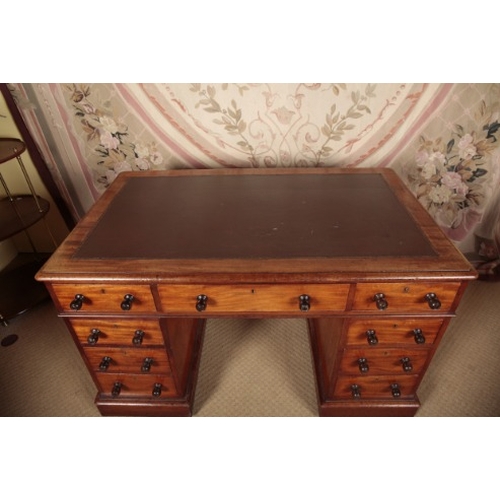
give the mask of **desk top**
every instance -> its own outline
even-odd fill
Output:
[[[36,277],[44,280],[91,279],[98,272],[100,279],[150,279],[196,281],[217,277],[223,281],[237,278],[253,281],[313,280],[326,281],[357,277],[362,273],[368,277],[395,275],[435,277],[451,274],[458,278],[473,277],[475,273],[470,264],[444,235],[429,215],[391,169],[274,169],[264,170],[242,169],[184,170],[124,173],[119,176],[77,226]]]

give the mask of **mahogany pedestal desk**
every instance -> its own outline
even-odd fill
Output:
[[[267,318],[303,318],[308,322],[320,416],[413,416],[419,407],[417,388],[470,280],[476,278],[476,271],[447,238],[393,170],[387,169],[259,169],[182,170],[124,173],[117,178],[37,274],[37,279],[45,283],[61,317],[66,322],[98,390],[95,402],[102,415],[191,416],[205,323],[211,317]]]

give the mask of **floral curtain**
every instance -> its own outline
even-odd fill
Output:
[[[82,216],[119,173],[126,170],[149,170],[179,168],[262,168],[327,167],[362,168],[375,166],[394,169],[453,241],[464,250],[473,249],[477,232],[485,239],[493,241],[500,172],[499,126],[500,84],[349,83],[311,84],[301,83],[223,84],[116,84],[49,84],[10,84],[11,91],[60,189],[76,219]]]

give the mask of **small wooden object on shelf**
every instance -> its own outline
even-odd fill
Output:
[[[27,230],[42,219],[44,221],[47,231],[56,247],[57,245],[51,232],[45,221],[45,216],[50,208],[49,202],[37,195],[36,191],[23,163],[21,156],[26,149],[24,142],[15,138],[0,138],[0,165],[16,158],[31,194],[12,194],[0,170],[0,181],[5,192],[6,196],[0,200],[0,241],[3,241],[19,233],[24,231],[32,249],[32,253],[19,254],[0,274],[0,322],[5,326],[8,320],[25,311],[47,297],[45,288],[33,278],[47,257],[37,251],[34,243]]]

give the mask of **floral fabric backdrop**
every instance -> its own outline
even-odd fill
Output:
[[[499,130],[500,84],[413,84],[409,83],[343,84],[270,83],[254,84],[73,84],[10,84],[13,95],[57,183],[76,219],[82,216],[119,173],[128,170],[150,170],[180,168],[262,168],[327,167],[364,168],[373,166],[391,168],[397,172],[452,240],[462,247],[470,246],[472,234],[479,232],[494,232],[497,222],[500,168]]]

